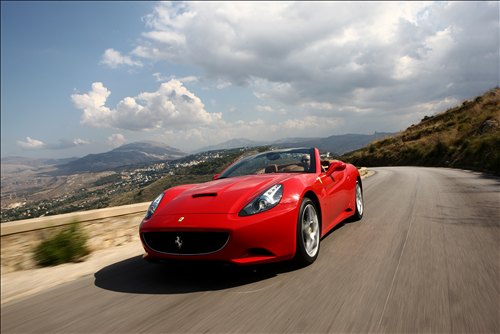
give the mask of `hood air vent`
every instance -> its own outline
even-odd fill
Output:
[[[197,194],[193,194],[192,196],[193,198],[206,197],[216,197],[217,195],[217,193],[201,193]]]

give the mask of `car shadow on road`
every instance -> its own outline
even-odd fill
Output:
[[[94,274],[95,280],[95,286],[107,290],[126,293],[149,294],[181,294],[193,292],[222,290],[255,283],[270,279],[280,274],[295,270],[293,264],[288,262],[248,267],[239,267],[213,263],[164,263],[158,264],[150,263],[137,256],[115,263],[103,268]]]

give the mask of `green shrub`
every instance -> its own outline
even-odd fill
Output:
[[[41,266],[51,266],[69,262],[76,262],[89,253],[89,251],[86,245],[87,237],[80,228],[77,222],[73,222],[69,227],[55,235],[43,241],[35,248],[34,255],[34,260]]]

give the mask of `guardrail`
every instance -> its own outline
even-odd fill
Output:
[[[150,202],[115,207],[57,215],[4,223],[0,223],[1,245],[1,270],[2,274],[18,270],[31,269],[37,266],[33,259],[33,250],[41,241],[65,228],[66,225],[77,222],[89,238],[87,246],[93,251],[127,243],[138,239],[138,227],[147,210]]]

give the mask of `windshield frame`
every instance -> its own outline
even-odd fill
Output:
[[[284,173],[307,174],[316,173],[316,166],[317,164],[315,150],[314,148],[293,148],[289,149],[282,149],[272,150],[252,155],[241,159],[237,161],[230,166],[226,169],[219,175],[217,179],[251,175],[263,175],[269,173],[258,173],[257,171],[253,173],[245,173],[239,174],[238,170],[248,163],[253,160],[260,159],[267,157],[272,157],[273,154],[286,154],[309,155],[310,159],[310,163],[309,170],[305,171],[291,170],[278,170],[273,173],[286,174]],[[269,160],[269,164],[272,164],[273,160]],[[292,163],[294,165],[300,165]]]

